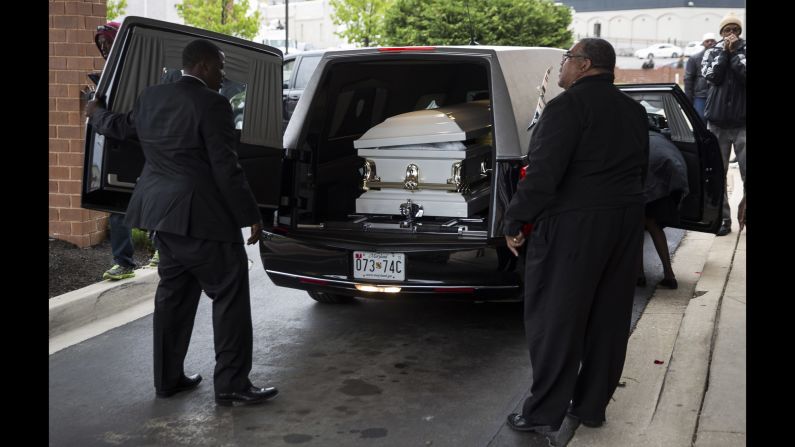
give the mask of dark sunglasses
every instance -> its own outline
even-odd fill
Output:
[[[728,32],[737,34],[741,32],[741,28],[736,26],[725,26],[721,32]]]
[[[114,33],[118,31],[117,29],[111,26],[105,25],[100,25],[95,29],[98,31],[105,31],[114,32]]]

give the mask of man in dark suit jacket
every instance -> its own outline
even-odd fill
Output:
[[[559,84],[565,91],[547,103],[529,146],[529,166],[506,210],[503,230],[508,248],[518,257],[517,248],[526,243],[521,227],[529,222],[535,225],[528,237],[525,267],[525,326],[532,368],[531,396],[525,400],[522,412],[509,415],[507,423],[512,429],[547,433],[558,430],[568,412],[586,426],[600,426],[605,419],[605,411],[621,375],[629,336],[636,274],[643,240],[644,186],[649,148],[646,111],[639,103],[614,86],[615,51],[604,39],[586,38],[574,45],[562,58]]]
[[[276,395],[277,389],[253,387],[248,377],[252,364],[252,329],[247,258],[241,233],[241,227],[251,226],[250,245],[258,242],[262,230],[259,209],[234,151],[235,138],[232,111],[229,101],[218,93],[223,77],[224,54],[217,46],[206,40],[194,40],[182,51],[184,74],[177,82],[149,87],[140,96],[131,112],[124,114],[108,112],[99,100],[90,102],[86,109],[92,124],[99,133],[119,139],[138,137],[146,160],[127,209],[126,224],[156,232],[155,237],[160,252],[159,283],[155,298],[154,325],[154,374],[156,394],[160,397],[168,397],[178,392],[195,388],[201,380],[201,375],[186,376],[183,369],[199,299],[203,289],[213,301],[213,321],[216,362],[213,381],[218,405],[259,403]]]

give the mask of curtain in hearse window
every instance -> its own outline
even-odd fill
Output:
[[[278,148],[282,147],[281,122],[281,63],[279,58],[214,40],[225,54],[225,79],[220,92],[229,99],[232,105],[237,128],[241,130],[240,142],[247,144]],[[125,89],[117,92],[111,110],[123,112],[131,110],[138,95],[148,86],[179,79],[183,48],[197,37],[137,27],[133,31],[121,73],[121,81]]]
[[[241,135],[241,143],[260,145],[282,148],[282,105],[281,82],[253,82],[250,86],[249,90],[246,94],[245,105],[245,113],[243,117],[243,131]],[[250,79],[279,79],[281,75],[281,65],[262,58],[252,59],[249,67]],[[260,98],[255,104],[251,105],[249,99]],[[276,115],[279,119],[267,119]]]
[[[112,111],[124,113],[131,110],[137,97],[146,87],[156,84],[160,77],[160,62],[164,56],[163,41],[162,37],[154,36],[149,33],[135,33],[131,36],[130,43],[127,49],[125,62],[122,68],[120,80],[124,88],[116,91],[111,107]]]

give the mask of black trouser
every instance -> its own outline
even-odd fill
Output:
[[[537,222],[527,242],[525,289],[525,328],[529,347],[533,378],[530,397],[524,402],[523,415],[531,425],[559,428],[571,401],[572,413],[584,419],[598,421],[605,420],[605,410],[621,376],[629,334],[637,269],[643,241],[643,205],[633,207],[575,211],[558,214]]]
[[[158,271],[160,278],[155,298],[154,323],[154,377],[156,391],[166,390],[176,387],[184,372],[183,364],[189,345],[198,303],[202,290],[213,300],[212,311],[216,365],[214,373],[214,387],[216,393],[242,391],[249,385],[248,376],[252,366],[252,333],[247,256],[243,244],[203,240],[167,233],[157,232],[156,236],[160,257]]]

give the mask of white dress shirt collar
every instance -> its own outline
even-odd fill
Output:
[[[205,81],[200,78],[183,72],[182,76],[185,77],[190,77],[198,80],[207,87],[208,87]]]

